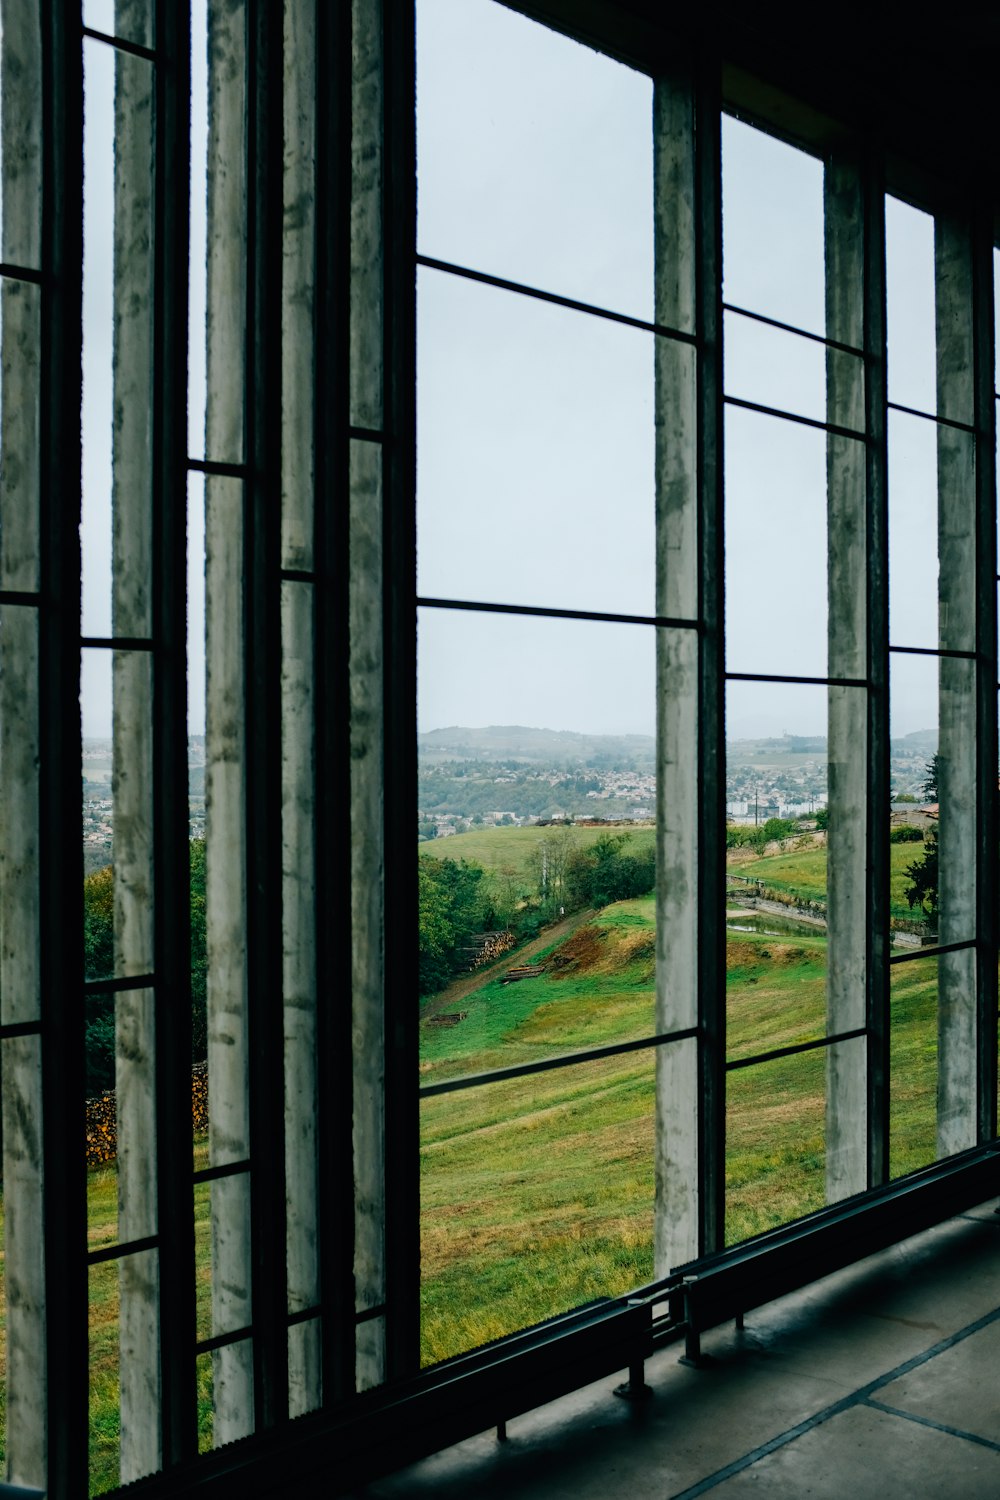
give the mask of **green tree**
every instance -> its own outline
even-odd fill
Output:
[[[937,823],[933,823],[925,835],[922,857],[907,867],[906,874],[908,882],[904,890],[909,906],[920,910],[935,931],[938,919],[938,878],[939,872]],[[927,764],[922,790],[927,799],[938,799],[939,757],[936,753]]]

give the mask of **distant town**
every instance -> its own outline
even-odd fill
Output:
[[[652,822],[656,807],[655,740],[643,735],[597,735],[512,726],[442,729],[418,736],[418,839],[443,838],[475,827],[528,825],[548,821]],[[786,735],[775,738],[733,740],[727,745],[726,814],[731,822],[762,822],[772,817],[800,817],[817,811],[827,803],[826,738]],[[86,874],[111,862],[113,854],[112,742],[108,739],[85,739],[83,751],[83,849]],[[903,803],[920,801],[927,765],[937,746],[933,731],[921,731],[892,742],[890,768],[892,798]],[[189,742],[189,831],[192,838],[205,837],[204,773],[205,737],[193,736]]]
[[[656,803],[655,740],[646,736],[593,736],[510,726],[478,729],[451,728],[419,735],[418,838],[439,838],[485,825],[518,826],[546,821],[593,820],[642,823],[654,820]],[[774,817],[802,817],[827,805],[827,746],[825,737],[788,736],[734,740],[727,745],[726,803],[729,821],[755,823]],[[896,740],[891,745],[890,792],[896,802],[919,802],[937,740],[933,731],[921,731]]]

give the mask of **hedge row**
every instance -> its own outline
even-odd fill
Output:
[[[110,1090],[86,1101],[86,1161],[88,1166],[97,1166],[115,1159],[117,1146],[115,1091]],[[207,1062],[195,1064],[192,1070],[192,1114],[194,1131],[203,1131],[208,1129],[208,1089]]]

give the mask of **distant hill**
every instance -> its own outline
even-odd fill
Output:
[[[439,763],[453,760],[512,761],[555,767],[584,765],[603,766],[619,763],[652,768],[655,762],[655,737],[643,735],[604,735],[513,725],[501,726],[469,727],[453,726],[418,734],[418,754],[423,763]]]

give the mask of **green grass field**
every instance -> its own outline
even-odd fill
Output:
[[[652,1277],[655,1062],[651,1052],[637,1052],[424,1099],[421,1110],[423,1360],[435,1362],[602,1295],[624,1292]],[[544,955],[545,974],[507,986],[495,981],[456,1007],[466,1018],[453,1026],[421,1024],[422,1083],[646,1035],[654,1031],[654,898],[610,907]],[[823,1206],[825,1190],[824,1124],[826,1052],[814,1051],[731,1072],[728,1077],[726,1242],[735,1242]],[[826,935],[804,926],[800,935],[730,932],[727,942],[728,1053],[734,1060],[824,1034]],[[910,1171],[935,1159],[936,963],[922,959],[893,971],[893,1175]]]
[[[422,1356],[434,1362],[604,1295],[624,1292],[652,1277],[655,1055],[640,1051],[425,1099],[421,1107]],[[466,1018],[452,1026],[421,1022],[421,1082],[426,1083],[651,1034],[655,1031],[653,897],[611,906],[542,954],[543,976],[505,985],[496,979],[459,1004]],[[823,1204],[825,1054],[817,1051],[731,1072],[728,1078],[727,1158],[727,1241],[734,1242],[816,1209]],[[731,933],[727,937],[728,1051],[733,1060],[821,1036],[825,1021],[826,938],[820,930]],[[893,969],[892,1173],[898,1175],[931,1162],[935,1152],[937,960],[928,957]],[[91,1492],[98,1493],[118,1483],[118,1270],[114,1261],[91,1270]],[[115,1242],[116,1173],[113,1165],[88,1172],[88,1242],[94,1248]],[[210,1333],[209,1186],[201,1184],[194,1199],[198,1336]],[[199,1426],[203,1448],[212,1443],[211,1355],[198,1359]]]
[[[429,840],[419,845],[420,857],[464,859],[477,863],[489,870],[509,866],[522,875],[528,875],[533,852],[544,839],[561,835],[565,830],[557,825],[543,826],[528,825],[520,827],[509,827],[474,829],[442,839]],[[594,826],[573,824],[570,829],[574,847],[585,850],[603,835],[629,834],[628,852],[636,854],[655,842],[655,827],[648,825],[622,826]]]

